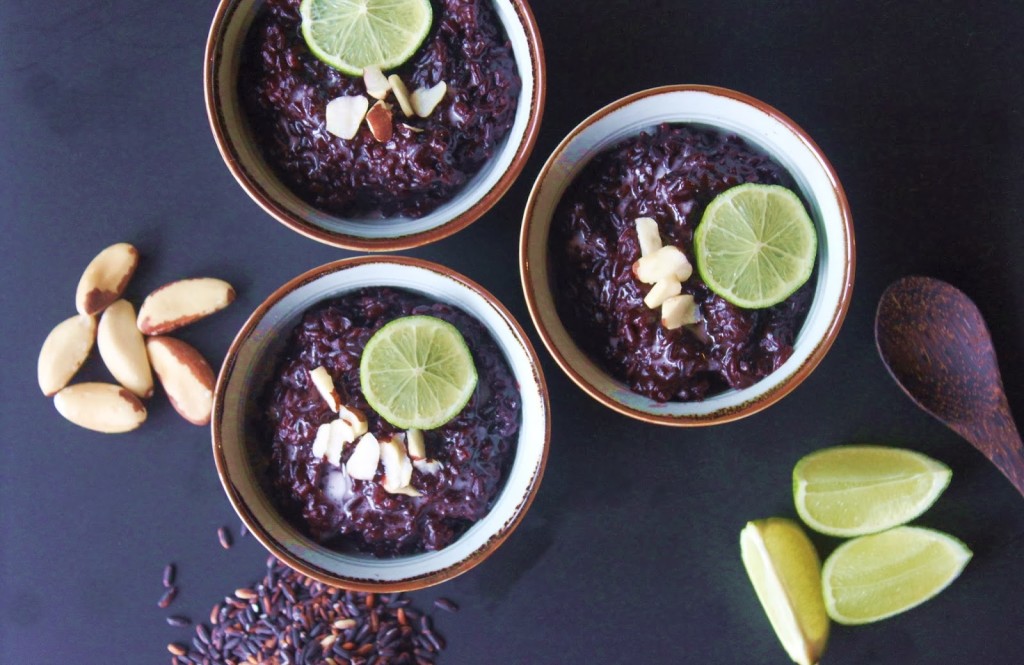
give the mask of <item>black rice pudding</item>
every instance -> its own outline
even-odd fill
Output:
[[[385,73],[399,75],[409,90],[445,82],[448,93],[428,118],[406,117],[395,107],[393,137],[380,143],[364,123],[352,140],[341,139],[325,130],[326,103],[341,96],[369,95],[362,78],[349,76],[318,60],[309,50],[300,31],[299,0],[266,0],[245,40],[238,85],[242,105],[263,155],[282,180],[303,200],[324,212],[349,217],[424,216],[451,199],[493,155],[513,125],[521,84],[511,45],[489,0],[433,0],[433,26],[417,53],[400,68]]]
[[[693,235],[707,205],[723,190],[745,183],[775,184],[797,191],[793,179],[784,168],[740,138],[701,126],[664,124],[622,142],[594,157],[571,183],[555,211],[549,239],[552,286],[560,319],[581,349],[632,390],[658,401],[696,401],[732,388],[745,389],[774,371],[792,355],[794,341],[809,309],[817,274],[786,300],[767,309],[741,309],[710,291],[696,271],[682,285],[682,293],[692,295],[701,321],[671,330],[661,325],[659,310],[648,308],[642,301],[651,287],[639,282],[631,268],[641,254],[635,222],[640,216],[654,219],[664,243],[677,246],[694,265]]]
[[[459,538],[469,527],[487,514],[505,483],[515,454],[521,418],[521,397],[513,375],[497,344],[478,320],[456,308],[413,293],[386,288],[368,288],[317,305],[307,311],[292,333],[261,404],[265,445],[258,460],[271,495],[288,520],[314,539],[337,551],[359,551],[387,557],[441,549]],[[365,414],[369,433],[381,440],[402,433],[380,417],[367,405],[360,387],[359,368],[362,351],[372,335],[386,323],[408,315],[428,315],[450,322],[461,332],[471,352],[478,375],[476,391],[463,411],[440,428],[423,432],[427,458],[439,463],[431,472],[413,471],[411,485],[420,496],[388,492],[381,483],[383,471],[379,468],[373,480],[351,479],[343,469],[355,446],[346,445],[337,466],[312,451],[318,427],[337,418],[311,381],[311,372],[322,366],[331,375],[341,403]]]

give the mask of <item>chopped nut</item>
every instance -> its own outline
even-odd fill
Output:
[[[635,225],[641,252],[641,256],[649,256],[661,248],[662,244],[658,226],[655,220],[649,217],[640,217],[635,220]]]
[[[686,281],[692,275],[692,266],[683,252],[673,245],[666,245],[652,253],[637,260],[632,267],[633,273],[640,282],[647,284],[655,284],[667,278],[672,277],[681,283]]]
[[[333,379],[327,370],[323,366],[319,366],[309,373],[312,383],[333,412],[337,413],[341,407],[341,401],[334,384]]]
[[[398,435],[380,443],[380,459],[384,469],[384,489],[393,493],[410,484],[413,467],[411,461],[407,455],[402,435]]]
[[[406,439],[409,456],[414,460],[424,459],[426,456],[425,443],[422,431],[417,429],[407,430]]]
[[[418,88],[411,94],[410,101],[412,107],[417,115],[422,118],[426,118],[430,116],[444,97],[447,91],[447,87],[446,82],[442,81],[437,84],[429,88]]]
[[[662,325],[669,329],[676,329],[682,326],[697,323],[700,319],[698,310],[693,296],[689,294],[684,294],[668,298],[662,305]]]
[[[423,495],[415,488],[409,485],[392,490],[388,490],[386,487],[384,488],[392,494],[401,494],[406,495],[412,497],[419,497]]]
[[[407,117],[413,117],[415,113],[409,96],[409,92],[407,87],[398,75],[393,74],[387,79],[403,113]]]
[[[441,463],[435,460],[421,459],[413,461],[414,467],[422,473],[432,475],[437,473],[442,467]]]
[[[354,432],[355,437],[359,437],[368,431],[368,424],[365,415],[357,409],[351,408],[340,404],[337,410],[339,414],[339,418],[343,420],[351,427]]]
[[[350,140],[354,138],[366,114],[370,103],[363,95],[339,97],[330,101],[326,107],[326,116],[325,127],[328,132],[345,140]]]
[[[387,77],[385,77],[379,67],[373,66],[368,66],[363,69],[363,77],[367,92],[371,96],[379,100],[385,99],[392,86]]]
[[[668,299],[681,294],[681,283],[676,279],[669,277],[657,282],[644,298],[644,302],[646,306],[652,309],[659,307]]]
[[[394,129],[392,120],[393,116],[390,104],[379,100],[369,111],[366,115],[366,121],[374,138],[380,142],[386,142],[392,138]]]
[[[374,435],[367,433],[360,438],[347,463],[346,468],[350,477],[355,479],[368,481],[373,479],[380,460],[381,450],[379,443]]]
[[[329,449],[330,435],[330,423],[323,423],[318,429],[312,447],[312,453],[315,458],[320,458],[326,455]]]

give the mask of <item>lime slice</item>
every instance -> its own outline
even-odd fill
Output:
[[[926,511],[937,499],[949,484],[953,472],[945,465],[915,451],[877,446],[842,446],[816,451],[801,459],[793,469],[793,492],[797,512],[809,527],[822,533],[843,537],[859,536],[882,531],[911,521]]]
[[[901,526],[882,533],[859,537],[840,545],[825,562],[822,575],[824,599],[829,616],[842,624],[864,624],[886,618],[910,609],[932,598],[957,578],[972,556],[972,552],[959,540],[941,532],[915,527]]]
[[[792,660],[801,665],[813,665],[818,663],[828,638],[829,623],[822,597],[820,561],[814,547],[800,526],[794,521],[780,517],[749,522],[741,532],[740,541],[742,560],[759,599],[779,640]]]
[[[750,183],[731,188],[721,193],[708,205],[695,232],[693,243],[697,269],[701,277],[711,290],[734,305],[749,309],[766,308],[783,301],[808,280],[814,267],[817,241],[814,225],[798,196],[786,187]]]
[[[413,55],[426,37],[431,27],[432,11],[430,0],[303,0],[300,6],[302,34],[310,50],[318,59],[349,75],[362,76],[364,67],[376,66],[385,71],[401,65]]]
[[[371,337],[363,351],[360,364],[361,388],[368,403],[380,416],[399,429],[433,429],[447,423],[463,409],[473,394],[477,383],[477,374],[470,350],[460,332],[448,322],[429,316],[409,316],[387,323]]]

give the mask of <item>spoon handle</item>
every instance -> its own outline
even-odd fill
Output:
[[[986,424],[964,435],[977,448],[1006,476],[1022,495],[1024,495],[1024,445],[1007,406],[995,410]]]

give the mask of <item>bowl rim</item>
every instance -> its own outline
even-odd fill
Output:
[[[524,30],[534,79],[529,115],[522,137],[507,170],[473,205],[462,213],[435,227],[411,234],[393,237],[367,238],[325,229],[301,219],[276,202],[243,165],[228,137],[225,118],[217,102],[217,71],[222,51],[218,37],[223,34],[222,27],[242,0],[219,0],[207,38],[204,53],[203,78],[204,98],[207,117],[218,151],[235,180],[255,203],[277,221],[299,234],[322,243],[343,249],[371,252],[387,252],[411,249],[441,240],[465,228],[480,218],[504,196],[521,173],[530,157],[538,136],[546,100],[547,70],[540,30],[527,0],[509,0]]]
[[[833,344],[849,310],[856,268],[855,240],[850,206],[844,190],[832,165],[823,152],[807,133],[789,117],[770,105],[747,94],[723,87],[699,84],[675,84],[641,90],[614,101],[586,117],[559,143],[545,162],[533,184],[524,212],[520,236],[519,257],[521,283],[530,317],[544,345],[565,374],[588,395],[605,406],[619,413],[648,423],[680,427],[698,427],[732,422],[764,410],[790,393],[816,368]],[[548,178],[558,158],[575,138],[596,122],[622,108],[645,98],[677,92],[700,92],[737,101],[761,111],[790,130],[808,149],[821,166],[830,183],[840,209],[845,241],[841,257],[844,267],[841,294],[825,336],[815,344],[813,351],[788,379],[774,388],[734,407],[726,407],[707,415],[672,415],[642,411],[622,403],[586,380],[565,355],[544,323],[536,296],[533,274],[530,269],[529,250],[534,218],[542,183]],[[616,381],[605,369],[599,366],[602,373]]]
[[[549,454],[552,428],[549,391],[538,356],[525,330],[506,307],[489,291],[473,280],[441,264],[418,258],[395,256],[357,256],[333,261],[308,270],[286,282],[263,300],[246,320],[231,343],[217,376],[214,392],[212,417],[210,425],[213,456],[219,480],[234,510],[251,534],[278,560],[300,573],[330,586],[364,592],[393,592],[417,590],[442,583],[470,570],[490,556],[516,529],[531,507],[543,479]],[[365,578],[346,578],[329,574],[292,554],[266,531],[231,480],[224,451],[225,444],[220,431],[229,376],[233,371],[241,348],[251,336],[258,324],[279,301],[298,288],[330,274],[367,264],[390,264],[427,270],[448,278],[479,295],[504,318],[518,339],[532,366],[537,391],[541,397],[544,419],[544,434],[539,462],[534,472],[528,492],[519,502],[515,513],[483,545],[461,560],[444,568],[396,581],[371,581]]]

